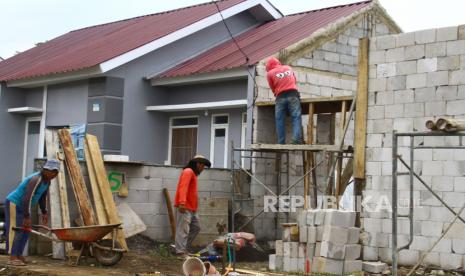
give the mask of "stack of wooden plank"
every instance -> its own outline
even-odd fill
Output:
[[[67,129],[56,130],[46,130],[46,140],[47,158],[54,158],[63,160],[61,172],[50,187],[51,223],[52,228],[71,227],[70,220],[66,178],[65,177],[65,167],[68,174],[71,186],[74,193],[78,209],[80,219],[85,226],[121,223],[113,197],[98,142],[96,137],[92,135],[86,135],[85,140],[85,155],[92,193],[93,201],[91,200],[72,141],[70,133]],[[64,259],[71,249],[71,244],[67,243],[58,242],[53,244],[53,258]],[[127,250],[127,246],[124,233],[122,229],[118,229],[117,234],[117,240],[121,247]],[[60,154],[60,145],[62,152]]]

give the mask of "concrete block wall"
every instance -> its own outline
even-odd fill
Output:
[[[333,40],[324,43],[312,51],[295,60],[290,65],[294,69],[301,98],[348,96],[354,95],[357,87],[358,39],[366,35],[363,27],[368,25],[361,20],[338,33]],[[253,143],[276,143],[277,139],[275,130],[274,107],[260,107],[254,109]],[[280,228],[276,229],[274,214],[266,214],[259,217],[254,223],[255,229],[261,229],[256,234],[258,239],[274,239],[276,235],[280,236]],[[256,160],[254,175],[268,185],[273,191],[277,191],[275,168],[274,162],[270,161]],[[256,90],[257,97],[256,102],[271,101],[276,100],[267,83],[265,66],[260,63],[257,67],[256,81],[257,85]],[[302,153],[290,154],[289,186],[303,175]],[[251,197],[255,199],[254,202],[256,213],[263,208],[263,195],[269,195],[259,184],[252,182]],[[371,31],[367,32],[371,36],[385,35],[391,33],[388,27],[373,15],[374,20]],[[317,169],[318,183],[321,190],[325,190],[327,163]],[[345,137],[345,144],[353,144],[353,120]],[[290,195],[303,195],[303,180],[295,188],[290,190]],[[314,141],[325,135],[327,131],[323,128],[314,128]],[[290,142],[291,134],[291,124],[289,118],[286,123],[287,135],[286,140]],[[306,126],[309,119],[307,115],[302,115],[302,124]],[[286,222],[284,214],[279,214],[278,223]],[[315,127],[322,119],[315,115],[313,119]],[[317,153],[316,158],[317,162],[326,157],[321,153]],[[339,137],[339,127],[336,127],[335,137]],[[295,214],[290,214],[290,220],[295,219]],[[260,169],[269,168],[266,172]],[[338,116],[335,122],[339,122]],[[266,228],[271,225],[272,229]],[[287,183],[284,179],[282,183]]]
[[[465,26],[451,27],[385,36],[371,39],[369,61],[370,66],[369,89],[369,100],[367,130],[366,170],[367,178],[365,196],[372,196],[372,201],[377,202],[383,194],[391,199],[392,171],[392,130],[401,132],[426,131],[425,124],[426,120],[445,116],[465,119]],[[457,211],[465,202],[465,157],[465,151],[454,149],[415,149],[415,170],[436,193],[453,208]],[[414,214],[414,240],[409,250],[401,251],[399,262],[406,265],[415,263],[421,254],[432,245],[452,220],[453,216],[430,192],[417,181],[414,181],[414,190],[415,205]],[[378,212],[369,212],[365,210],[363,224],[369,238],[365,241],[364,257],[367,260],[391,261],[390,243],[392,235],[390,213],[382,211]],[[448,268],[455,268],[464,265],[465,225],[458,221],[446,236],[433,250],[427,258],[427,263]],[[461,143],[457,137],[428,137],[414,139],[414,145],[435,146],[457,146]],[[398,176],[398,195],[403,203],[408,196],[409,182],[408,176]],[[408,240],[409,229],[407,220],[401,218],[398,223],[399,245],[404,245]],[[409,160],[409,138],[399,139],[399,151],[405,160]],[[407,214],[409,210],[405,207],[398,210],[400,214]],[[399,162],[399,171],[407,171]]]

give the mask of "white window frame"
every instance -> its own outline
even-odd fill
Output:
[[[186,128],[197,128],[197,134],[196,153],[198,150],[198,146],[199,130],[198,132],[199,124],[199,116],[197,115],[188,115],[184,116],[174,116],[169,118],[169,140],[168,155],[168,159],[165,163],[165,165],[171,165],[171,161],[172,155],[171,157],[172,145],[172,131],[173,129]],[[173,126],[173,121],[176,119],[181,119],[184,118],[197,118],[197,125],[189,125],[177,126]]]
[[[228,162],[227,163],[228,158],[229,128],[230,117],[229,114],[212,114],[211,119],[211,130],[210,151],[210,160],[212,164],[212,168],[213,167],[215,166],[214,161],[215,160],[214,153],[215,151],[214,147],[215,131],[217,129],[225,129],[225,140],[224,159],[224,163],[223,168],[227,168]],[[228,123],[226,124],[215,124],[214,121],[215,117],[219,117],[222,116],[227,116],[228,118]]]
[[[25,121],[25,132],[23,150],[23,158],[22,175],[22,179],[26,178],[27,154],[28,148],[27,150],[28,141],[28,137],[29,123],[32,122],[40,122],[42,121],[42,117],[27,117]],[[41,157],[41,153],[43,153],[43,150],[40,149],[40,140],[39,142],[39,148],[37,153],[37,157]]]
[[[244,117],[248,116],[247,115],[247,112],[243,112],[241,115],[241,148],[244,149],[245,149],[246,143],[246,133],[247,123],[246,119],[244,122]],[[244,167],[245,165],[245,159],[247,158],[241,158],[241,166]],[[241,155],[245,153],[244,152],[240,152]]]

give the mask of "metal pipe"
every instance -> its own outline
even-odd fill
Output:
[[[429,132],[409,132],[397,133],[398,138],[399,137],[404,136],[446,136],[465,136],[465,132],[462,131],[458,132],[453,132],[447,133],[449,132],[435,131],[431,131]]]
[[[465,149],[465,147],[461,146],[416,146],[418,147],[414,147],[414,149]]]
[[[413,170],[409,170],[409,182],[410,186],[409,205],[409,216],[408,214],[409,222],[409,240],[407,244],[399,248],[398,251],[399,252],[404,249],[409,249],[409,248],[413,241],[413,211],[414,213],[413,204],[414,204],[413,199],[414,181],[413,174]],[[414,137],[410,137],[410,164],[411,168],[414,168]]]
[[[428,185],[423,181],[419,175],[414,172],[413,173],[413,174],[428,190],[430,192],[442,203],[445,207],[455,215],[457,214],[454,210],[445,203]],[[412,170],[402,158],[401,156],[397,156],[397,157],[403,164],[407,169]],[[465,223],[465,220],[461,217],[459,217],[460,220]]]
[[[250,173],[242,167],[235,161],[232,162],[235,164],[243,171],[253,179],[260,184],[270,193],[274,196],[277,196],[267,185],[263,183],[259,180],[252,174]]]
[[[397,276],[397,264],[398,266],[397,253],[397,174],[396,176],[397,170],[397,134],[394,129],[392,136],[392,194],[392,249],[392,275]]]

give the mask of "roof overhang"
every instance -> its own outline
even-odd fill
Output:
[[[151,106],[147,106],[145,110],[149,111],[170,112],[183,111],[204,110],[215,109],[234,108],[247,107],[247,99],[242,99],[240,100],[221,101],[211,102],[196,103],[188,104],[164,105]]]
[[[243,67],[238,68],[234,68],[229,70],[218,71],[207,73],[167,78],[151,78],[150,81],[152,86],[178,86],[190,84],[201,83],[216,82],[229,80],[240,79],[246,79],[248,75],[247,69]]]
[[[180,39],[188,36],[196,32],[242,12],[250,9],[250,12],[258,18],[263,20],[267,19],[271,20],[281,18],[283,15],[266,0],[247,0],[222,11],[213,15],[207,17],[192,24],[151,42],[100,64],[100,68],[102,72],[107,72],[137,58]],[[256,9],[257,5],[263,7],[263,9]]]

